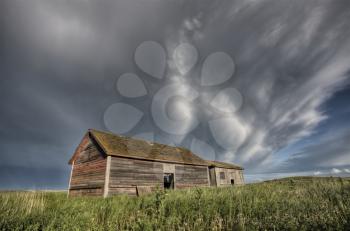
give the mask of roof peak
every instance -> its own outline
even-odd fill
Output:
[[[107,131],[99,130],[91,128],[89,128],[88,131],[91,132],[96,132],[103,133],[107,134],[124,138],[136,140],[149,143],[150,145],[154,145],[154,144],[167,146],[184,150],[191,152],[193,152],[192,151],[182,146],[178,146],[174,145],[161,143],[157,142],[153,142],[148,140],[146,140],[139,138],[130,136],[126,136],[114,133]]]

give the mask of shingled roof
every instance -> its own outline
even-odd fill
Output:
[[[237,165],[236,165],[229,163],[222,162],[216,161],[207,161],[208,165],[211,166],[215,167],[224,168],[231,169],[244,170],[243,168]]]
[[[89,129],[88,133],[90,137],[94,140],[107,156],[113,156],[147,160],[165,162],[206,166],[208,166],[207,162],[191,152],[190,150],[180,147],[174,147],[162,144],[150,142],[146,141],[123,136],[117,135],[111,133],[105,132]]]

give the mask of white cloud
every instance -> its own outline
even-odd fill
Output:
[[[222,36],[223,40],[231,43],[218,45],[224,52],[233,51],[231,55],[234,59],[240,73],[233,74],[232,82],[222,87],[235,87],[242,95],[242,106],[232,114],[221,119],[214,112],[208,115],[214,117],[209,119],[209,126],[216,144],[226,150],[221,153],[223,159],[233,161],[262,170],[268,166],[281,164],[278,157],[274,156],[280,149],[314,133],[316,127],[329,117],[321,107],[340,89],[348,79],[346,74],[350,67],[348,42],[332,43],[330,48],[330,42],[340,38],[341,26],[335,26],[325,21],[329,12],[328,3],[320,4],[307,4],[303,3],[304,11],[298,12],[299,17],[295,18],[295,11],[291,8],[280,15],[280,6],[273,7],[266,5],[261,1],[245,3],[244,1],[238,1],[233,8],[227,7],[217,9],[215,13],[207,15],[200,19],[200,28],[205,37],[202,46],[211,48],[197,53],[207,55],[215,51],[216,45],[211,43]],[[243,23],[249,23],[249,18],[253,15],[262,20],[258,30],[252,30],[250,36],[246,37],[240,33],[246,31],[234,26]],[[186,32],[197,30],[193,18],[187,17],[181,26],[180,33],[187,42],[194,38]],[[327,165],[331,167],[347,159],[343,156],[336,154],[328,159],[324,155],[321,159],[323,167]],[[226,112],[230,105],[235,105],[236,101],[228,102],[228,98],[218,97],[219,105],[225,105]],[[206,98],[200,91],[200,98],[208,101],[213,100],[206,91]],[[269,9],[270,15],[258,15],[265,7]],[[195,106],[206,107],[206,103]],[[317,39],[317,45],[312,42]],[[249,66],[244,66],[245,61]]]
[[[332,169],[332,173],[337,174],[341,173],[342,171],[340,169],[334,168]]]
[[[317,171],[313,173],[315,174],[313,175],[317,175],[315,176],[320,175],[323,173],[321,171]]]
[[[161,129],[166,132],[170,134],[179,135],[186,135],[196,127],[199,123],[193,112],[195,107],[192,105],[191,101],[195,100],[198,96],[198,92],[196,91],[186,84],[170,84],[160,89],[154,96],[151,107],[153,119],[156,125]],[[175,110],[178,113],[174,113]]]
[[[350,169],[344,169],[342,170],[346,173],[350,173]]]
[[[191,145],[190,150],[194,153],[198,155],[204,159],[209,160],[215,160],[216,156],[215,155],[215,150],[207,143],[198,139],[194,138],[191,143]]]
[[[343,168],[347,168],[347,166],[350,166],[350,158],[349,156],[350,148],[348,145],[348,141],[350,138],[350,131],[346,127],[343,129],[336,129],[337,132],[327,133],[323,133],[322,135],[318,135],[317,139],[313,139],[313,143],[309,144],[304,147],[300,149],[294,154],[290,155],[278,168],[284,171],[288,169],[301,170],[315,169],[324,170],[324,172],[330,173],[331,171],[325,169],[330,169],[333,167],[340,170],[339,166],[343,166]]]
[[[217,119],[209,121],[210,129],[215,140],[220,146],[228,150],[237,151],[245,141],[249,134],[251,129],[250,126],[245,125],[238,117],[231,116],[233,117]]]
[[[313,5],[311,9],[310,6],[306,6],[309,8],[308,17],[306,17],[304,21],[298,29],[296,34],[288,37],[288,41],[285,46],[284,49],[286,57],[290,58],[294,58],[302,53],[302,50],[306,48],[312,42],[314,37],[317,36],[317,32],[318,28],[322,25],[322,21],[325,17],[325,10],[322,6],[314,7]]]
[[[267,17],[266,24],[262,22],[260,30],[253,32],[259,41],[252,39],[240,44],[242,50],[232,54],[237,64],[237,69],[249,69],[244,73],[232,75],[233,83],[224,87],[233,87],[242,93],[242,106],[228,118],[219,119],[209,120],[209,126],[216,144],[225,149],[221,154],[223,159],[230,160],[228,153],[232,153],[231,159],[247,166],[264,169],[268,165],[274,164],[279,165],[273,155],[282,148],[312,134],[317,126],[329,116],[320,108],[347,80],[346,74],[350,67],[347,43],[339,43],[339,52],[331,52],[323,46],[314,46],[312,42],[316,38],[320,39],[319,44],[329,44],[329,38],[320,37],[319,30],[322,26],[327,12],[327,4],[319,5],[307,4],[305,12],[300,12],[300,17],[295,19],[295,12],[291,10],[282,15]],[[221,23],[228,9],[220,9],[214,14],[201,19],[201,30],[210,41],[211,35],[219,36],[218,31],[215,25],[225,28]],[[250,14],[255,14],[258,7],[265,7],[261,4],[249,4],[243,7],[245,11],[237,11],[237,3],[233,14],[231,8],[226,15],[230,18],[235,17],[237,21],[248,19]],[[197,30],[191,18],[187,18],[184,22],[181,30]],[[339,27],[328,26],[325,30],[327,34],[333,34],[332,40],[338,38]],[[229,102],[226,98],[220,97],[220,102],[228,110],[230,104],[235,105],[236,101]],[[233,26],[232,30],[236,29],[232,36],[232,40],[238,41],[240,28]],[[248,61],[249,67],[242,66],[241,60]],[[192,40],[191,36],[184,34],[185,41]],[[265,55],[269,56],[270,61],[259,59]],[[271,45],[275,46],[270,50],[262,50]],[[208,101],[214,98],[200,96]],[[197,107],[206,107],[206,104],[202,104]],[[272,11],[279,11],[278,7]],[[210,23],[204,23],[208,19]],[[216,51],[211,48],[210,52]],[[318,53],[323,54],[315,57]]]

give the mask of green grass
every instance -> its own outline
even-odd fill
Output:
[[[350,230],[350,180],[338,178],[321,178],[299,177],[248,185],[241,187],[194,189],[163,192],[159,191],[148,196],[136,197],[118,196],[106,199],[85,197],[75,198],[67,198],[66,193],[22,192],[6,192],[0,193],[0,230]]]

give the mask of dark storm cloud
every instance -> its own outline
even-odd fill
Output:
[[[1,164],[2,171],[9,171],[1,179],[1,185],[18,185],[21,178],[28,178],[27,174],[33,173],[33,186],[42,185],[46,180],[41,181],[36,178],[53,176],[50,171],[60,174],[57,178],[67,177],[69,173],[67,162],[85,131],[90,127],[105,129],[102,121],[103,113],[107,106],[118,99],[113,86],[117,75],[133,66],[131,50],[142,40],[147,38],[160,39],[163,35],[158,17],[172,16],[171,8],[164,9],[163,3],[152,2],[106,1],[102,4],[90,1],[6,1],[1,9],[1,17],[4,19],[1,30],[2,43],[1,48],[1,111],[0,140]],[[61,186],[63,181],[56,181],[50,178]]]
[[[192,138],[196,137],[212,146],[215,150],[219,159],[235,161],[244,165],[249,170],[259,171],[277,160],[273,153],[289,144],[311,134],[321,121],[327,121],[327,114],[320,108],[334,93],[346,84],[350,50],[350,26],[347,20],[350,16],[350,5],[347,0],[324,1],[197,1],[107,1],[75,1],[14,0],[3,2],[0,11],[2,19],[0,55],[1,82],[0,87],[1,102],[0,125],[0,166],[7,176],[0,179],[1,185],[17,185],[14,181],[22,178],[27,182],[27,174],[33,170],[33,180],[42,177],[41,185],[46,185],[45,174],[52,170],[58,177],[57,184],[62,185],[63,180],[69,173],[67,162],[83,134],[89,127],[106,130],[103,120],[105,109],[117,102],[133,103],[144,112],[148,112],[150,104],[138,99],[130,100],[121,97],[115,90],[115,80],[123,73],[134,72],[142,78],[151,96],[165,83],[160,81],[154,82],[133,63],[134,50],[142,41],[153,40],[159,42],[170,52],[181,42],[188,42],[195,45],[199,52],[199,65],[212,52],[223,51],[234,58],[236,69],[234,76],[226,83],[208,90],[206,99],[211,100],[217,92],[225,87],[235,87],[243,95],[243,106],[226,125],[229,132],[237,134],[241,139],[234,150],[226,150],[218,145],[206,124],[201,124],[182,144],[190,148]],[[325,163],[335,161],[332,157],[326,158],[327,154],[317,154],[317,150],[304,150],[299,157],[292,156],[284,170],[297,168],[297,159],[319,160]],[[160,133],[151,123],[151,117],[144,117],[138,132],[152,128]],[[170,143],[177,137],[163,135],[159,140]],[[332,149],[341,153],[343,143],[335,142],[340,147]],[[191,84],[199,82],[195,77]],[[194,73],[200,72],[196,66]],[[49,179],[55,174],[48,174]]]

